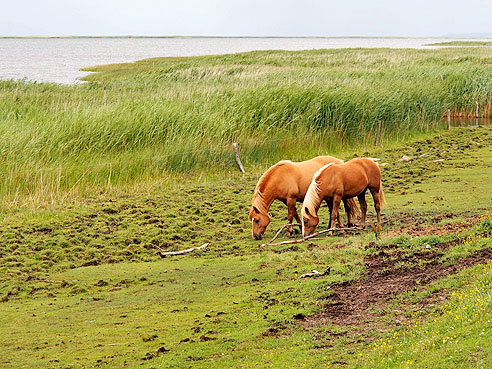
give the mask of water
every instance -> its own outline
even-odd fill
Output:
[[[389,48],[430,48],[426,44],[447,41],[451,39],[429,38],[0,38],[0,79],[24,79],[42,82],[52,82],[66,84],[77,83],[77,79],[87,74],[79,69],[90,66],[115,63],[129,62],[152,57],[191,56],[232,53],[255,50],[279,49],[292,50],[332,48],[353,48],[357,47],[374,48],[382,47]]]
[[[444,121],[446,125],[446,126],[455,127],[477,127],[487,125],[491,125],[492,123],[492,118],[486,117],[474,118],[476,117],[451,117],[451,118],[448,125],[447,117],[443,122],[442,121],[444,127]]]

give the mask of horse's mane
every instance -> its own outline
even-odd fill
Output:
[[[304,218],[306,215],[305,208],[308,208],[309,214],[313,215],[317,215],[317,206],[318,208],[321,201],[319,194],[319,186],[318,179],[321,174],[325,169],[334,164],[335,163],[329,163],[320,168],[314,175],[311,183],[308,189],[302,206],[301,213]]]
[[[256,207],[261,213],[266,214],[268,210],[267,209],[267,205],[263,197],[263,193],[270,179],[277,169],[287,163],[294,163],[289,160],[282,160],[269,168],[260,178],[255,189],[252,200],[252,206]]]

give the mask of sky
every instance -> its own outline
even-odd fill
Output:
[[[0,36],[114,36],[129,35],[152,36],[324,36],[412,36],[416,37],[470,34],[492,34],[492,0],[336,0],[143,0],[19,0],[13,1],[3,0],[0,13]]]

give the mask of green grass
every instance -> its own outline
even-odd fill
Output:
[[[492,364],[492,358],[490,354],[490,346],[492,322],[492,260],[485,264],[471,269],[452,279],[440,281],[440,286],[435,288],[446,288],[454,291],[449,294],[449,300],[442,306],[437,307],[433,313],[428,316],[419,317],[407,327],[391,331],[387,336],[376,341],[372,345],[372,352],[360,354],[363,358],[360,367],[383,368],[446,368],[450,367],[471,368],[489,368]]]
[[[433,130],[448,108],[456,115],[474,114],[476,100],[480,103],[481,115],[490,116],[492,83],[491,54],[489,49],[470,48],[457,50],[408,50],[360,49],[296,51],[259,51],[230,55],[150,59],[133,63],[87,68],[98,73],[85,77],[90,83],[73,86],[7,81],[0,82],[0,105],[1,165],[0,198],[14,205],[27,203],[49,203],[64,196],[74,197],[113,186],[119,186],[146,180],[150,181],[179,173],[227,172],[236,170],[231,144],[236,141],[240,144],[241,157],[248,170],[286,158],[301,160],[323,153],[337,154],[373,144],[378,120],[383,122],[381,145]]]
[[[478,285],[481,302],[490,294],[489,267],[477,267],[395,297],[390,306],[373,307],[382,311],[376,329],[328,323],[312,326],[293,317],[299,314],[315,316],[332,297],[332,284],[359,279],[366,270],[365,257],[378,254],[384,245],[397,245],[399,253],[409,256],[445,242],[463,239],[440,256],[444,264],[491,246],[487,209],[490,204],[480,187],[470,186],[471,197],[461,193],[470,179],[480,175],[485,186],[492,181],[486,168],[491,165],[492,127],[455,129],[383,148],[372,148],[366,155],[381,157],[383,180],[388,206],[384,211],[384,228],[380,242],[369,229],[359,234],[324,238],[292,248],[288,245],[262,249],[251,239],[247,208],[257,179],[261,172],[244,176],[234,173],[229,176],[157,183],[146,182],[130,191],[112,189],[71,205],[44,209],[12,209],[5,212],[0,228],[0,330],[0,365],[7,367],[145,367],[223,368],[236,367],[375,367],[383,356],[400,368],[410,359],[414,367],[436,366],[452,365],[487,367],[489,308],[480,316],[457,322],[440,319],[441,312],[464,310],[472,297],[459,304],[452,294],[467,296]],[[451,214],[449,223],[464,230],[446,234],[414,235],[405,231],[415,224],[425,228],[440,224],[442,214]],[[182,249],[210,242],[209,251],[161,260],[155,251]],[[272,210],[274,218],[266,236],[270,238],[285,220],[285,206],[276,204]],[[437,290],[450,301],[427,308],[416,317],[415,312]],[[328,266],[332,267],[329,276],[317,279],[300,279],[299,275],[314,269],[322,271]],[[460,337],[461,356],[455,357],[456,342],[432,346],[436,342],[455,335]],[[398,161],[404,155],[413,156],[425,149],[429,156],[409,163]],[[393,322],[392,309],[407,317],[407,324],[397,327]],[[402,270],[426,264],[416,258],[400,263]],[[435,206],[435,196],[449,197],[448,208]],[[450,179],[456,186],[442,191],[443,178]],[[325,208],[321,208],[322,227],[329,221]],[[445,162],[432,161],[452,151]],[[405,232],[396,238],[391,233],[396,229]],[[374,346],[382,340],[393,347]],[[369,218],[374,222],[374,212],[369,204]],[[432,350],[432,356],[421,355],[424,349]],[[425,346],[418,343],[425,335]],[[422,187],[426,192],[410,191]],[[461,224],[459,219],[474,223]],[[464,148],[453,150],[453,144]]]
[[[243,176],[238,172],[214,178],[206,177],[201,180],[180,178],[164,179],[156,183],[145,182],[126,188],[95,192],[84,202],[56,205],[45,208],[10,209],[4,212],[4,218],[0,222],[0,233],[2,240],[0,251],[0,271],[6,278],[0,278],[0,292],[5,293],[12,288],[11,281],[16,279],[20,287],[32,277],[43,278],[43,273],[79,267],[86,263],[148,262],[157,260],[156,250],[178,250],[207,243],[213,244],[214,254],[246,255],[258,252],[257,243],[251,239],[251,225],[247,217],[253,191],[262,169],[256,173]],[[408,213],[420,212],[422,220],[431,225],[434,221],[433,213],[450,212],[453,216],[478,215],[489,209],[492,178],[492,173],[486,169],[492,161],[492,128],[488,126],[479,128],[458,128],[425,138],[387,148],[374,148],[366,154],[381,158],[381,166],[384,190],[389,204],[383,211],[388,220],[404,218],[413,219]],[[286,212],[283,204],[275,203],[271,210],[274,219],[265,236],[270,238],[285,220]],[[327,208],[321,208],[321,228],[327,224]],[[414,161],[406,162],[398,160],[404,155],[414,157]],[[352,156],[364,156],[360,150],[342,158],[348,159]],[[368,195],[369,208],[372,212],[372,199]],[[435,190],[438,182],[440,191]]]
[[[275,362],[314,360],[301,352],[306,345],[303,340],[310,335],[306,332],[291,333],[295,328],[293,316],[298,313],[311,314],[316,306],[313,298],[323,292],[323,282],[314,280],[299,284],[294,275],[293,255],[257,255],[249,258],[226,257],[216,260],[208,258],[190,258],[142,264],[120,264],[112,266],[82,268],[51,275],[52,279],[77,283],[77,293],[73,287],[59,287],[60,283],[54,283],[49,298],[43,290],[37,298],[22,299],[22,313],[17,312],[18,303],[3,304],[0,324],[16,338],[2,336],[3,359],[16,366],[43,367],[53,360],[60,360],[58,365],[93,366],[100,360],[108,366],[124,366],[125,362],[131,367],[142,363],[147,368],[157,365],[185,367],[209,367],[213,361],[219,367],[235,366],[241,361],[245,367],[252,367],[266,354]],[[171,352],[149,361],[142,360],[148,352],[155,353],[162,345]],[[263,336],[272,326],[282,333],[283,338]],[[295,351],[277,356],[276,351],[287,346],[296,346]],[[45,332],[41,335],[27,333],[32,330]],[[26,350],[33,352],[33,356],[25,357]],[[144,340],[154,335],[158,337],[148,342]],[[301,261],[306,268],[312,261]]]

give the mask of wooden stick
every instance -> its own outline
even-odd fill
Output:
[[[161,252],[157,252],[161,257],[172,256],[176,255],[180,255],[188,253],[199,250],[205,249],[210,244],[206,243],[198,247],[192,248],[187,249],[179,251]]]
[[[376,135],[375,142],[375,146],[378,146],[380,136],[382,121],[380,120],[379,119],[378,124]]]
[[[477,100],[476,103],[476,126],[478,127],[480,126],[479,121],[479,104]]]
[[[268,243],[272,243],[280,234],[287,226],[288,228],[288,224],[286,224],[280,228],[275,235]]]
[[[237,164],[239,168],[244,175],[245,171],[240,159],[238,149],[238,143],[234,142],[233,145],[233,147],[235,155],[235,159]]]
[[[326,267],[328,268],[324,271],[326,272],[320,273],[319,271],[315,270],[311,271],[313,272],[306,273],[300,276],[300,278],[304,278],[317,277],[327,275],[330,273],[331,269],[330,267]]]
[[[300,224],[296,223],[287,223],[279,229],[275,235],[269,242],[265,244],[261,244],[260,247],[263,247],[272,243],[280,234],[286,227],[293,226],[299,226],[302,230],[302,226]]]

